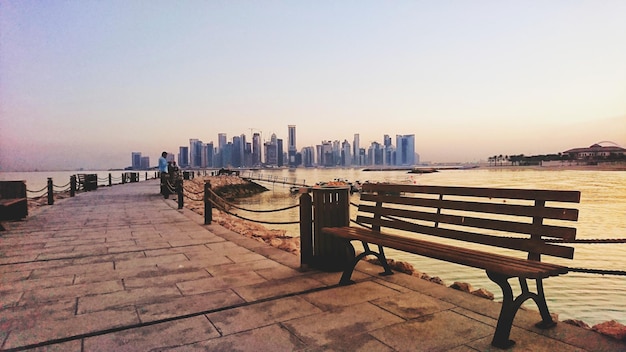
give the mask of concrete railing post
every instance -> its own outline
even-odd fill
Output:
[[[212,208],[210,190],[211,186],[210,182],[205,182],[204,187],[204,213],[205,217],[204,224],[206,225],[211,224],[212,220]]]
[[[47,183],[47,197],[48,205],[53,205],[54,203],[54,197],[53,182],[52,178],[48,178]]]

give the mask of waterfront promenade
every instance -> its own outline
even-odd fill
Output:
[[[178,210],[174,199],[164,200],[158,193],[158,180],[104,187],[36,209],[25,221],[5,224],[7,230],[0,233],[0,350],[75,351],[479,351],[499,350],[490,346],[500,304],[400,273],[385,277],[376,275],[382,268],[363,262],[357,266],[356,285],[337,287],[340,274],[299,269],[299,257],[232,232],[218,225],[204,225],[202,217],[186,209]],[[541,319],[537,312],[520,310],[510,337],[518,342],[510,351],[626,351],[626,344],[585,329],[561,323],[551,330],[538,330],[533,324]]]

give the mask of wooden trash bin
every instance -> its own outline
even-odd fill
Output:
[[[349,262],[352,257],[351,252],[349,252],[344,240],[331,235],[326,235],[321,233],[321,228],[326,227],[340,227],[349,225],[349,187],[337,186],[320,186],[311,188],[313,203],[313,216],[314,222],[312,266],[318,269],[326,271],[342,271]]]

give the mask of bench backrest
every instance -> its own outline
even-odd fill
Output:
[[[26,190],[26,185],[24,181],[0,181],[0,199],[12,199],[25,198],[27,197]]]
[[[362,191],[356,222],[380,231],[385,228],[400,230],[402,235],[413,236],[419,234],[527,252],[527,259],[540,260],[542,254],[572,259],[575,248],[554,243],[547,243],[545,239],[556,240],[574,240],[576,235],[576,228],[565,226],[564,222],[570,222],[578,220],[578,210],[570,207],[564,207],[565,203],[580,203],[580,191],[460,187],[409,185],[376,183],[367,183],[362,186]]]

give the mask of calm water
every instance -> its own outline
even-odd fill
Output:
[[[535,188],[562,190],[579,190],[582,194],[579,220],[576,225],[578,238],[626,238],[626,171],[599,171],[493,170],[489,169],[451,170],[428,174],[411,174],[401,171],[367,172],[350,169],[298,169],[294,171],[276,170],[253,172],[273,179],[308,184],[340,178],[352,181],[380,181],[435,185]],[[551,312],[559,314],[559,319],[579,319],[592,324],[614,319],[626,325],[626,276],[605,276],[594,274],[570,273],[561,277],[551,278],[544,281]],[[484,288],[496,294],[496,300],[500,299],[500,289],[487,278],[484,271],[465,267],[395,251],[388,251],[389,257],[411,263],[419,270],[433,276],[439,276],[448,285],[456,281],[470,282],[475,288]],[[565,265],[572,267],[621,270],[626,270],[626,244],[577,244],[573,261],[566,260]],[[251,209],[275,209],[298,203],[298,197],[289,193],[289,187],[278,183],[259,182],[271,190],[256,196],[239,200],[239,204]],[[46,186],[47,178],[52,176],[54,185],[61,186],[68,184],[70,175],[77,172],[49,172],[7,173],[0,173],[0,180],[26,180],[28,190],[39,190]],[[297,208],[286,212],[262,213],[239,212],[242,216],[270,221],[284,221],[297,220],[299,216]],[[122,171],[84,171],[80,173],[97,173],[101,184],[106,184],[110,172],[114,180],[122,175]],[[292,236],[299,236],[299,227],[295,225],[265,225],[269,227],[284,229]],[[353,194],[352,203],[358,203],[359,195]],[[145,179],[145,172],[140,172],[140,180]],[[148,177],[153,177],[154,172],[148,172]],[[29,197],[40,195],[29,193]]]
[[[298,169],[294,171],[280,170],[259,172],[266,177],[270,176],[275,179],[309,184],[341,178],[353,181],[369,181],[408,182],[416,184],[434,185],[533,188],[581,191],[580,215],[577,224],[577,239],[607,238],[626,238],[626,172],[621,171],[539,170],[493,170],[489,169],[451,170],[428,174],[409,174],[403,171],[366,172],[352,169]],[[547,279],[544,283],[551,312],[559,314],[559,319],[579,319],[592,324],[614,319],[626,325],[626,276],[605,276],[594,274],[570,273],[564,276]],[[388,257],[412,263],[415,268],[432,276],[439,276],[448,285],[456,281],[470,282],[475,288],[484,288],[496,294],[496,300],[501,299],[500,288],[490,281],[482,270],[465,267],[395,251],[388,251]],[[622,270],[626,270],[626,244],[577,244],[573,261],[565,259],[564,264],[571,267]],[[297,196],[290,194],[289,187],[276,183],[261,182],[272,191],[237,201],[249,209],[275,209],[297,203]],[[289,212],[263,213],[238,212],[243,216],[251,218],[262,216],[264,220],[282,221],[299,219],[297,209]],[[271,227],[287,229],[289,235],[296,236],[300,233],[297,225],[265,225]],[[358,203],[359,195],[354,193],[351,202]]]

